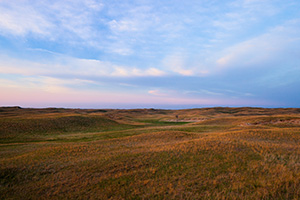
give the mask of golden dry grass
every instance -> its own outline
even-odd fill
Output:
[[[38,141],[19,136],[25,141],[17,141],[13,138],[1,139],[0,150],[0,199],[300,199],[300,125],[296,123],[299,117],[297,109],[283,110],[277,110],[241,108],[216,108],[214,113],[212,109],[181,110],[177,111],[151,110],[111,110],[99,113],[83,111],[79,114],[69,110],[54,114],[48,111],[44,113],[41,109],[38,114],[31,110],[29,114],[22,110],[23,114],[31,120],[36,120],[49,115],[59,117],[76,115],[88,117],[104,117],[109,123],[101,125],[107,126],[107,131],[96,126],[92,132],[86,131],[68,131],[63,134],[59,133],[43,134],[36,131],[27,137],[40,137]],[[176,114],[182,119],[201,118],[206,120],[187,124],[161,122],[163,120],[174,119]],[[16,111],[10,111],[10,115],[6,117],[2,111],[2,120],[22,118]],[[110,123],[124,128],[119,130],[109,130]],[[127,126],[124,122],[138,123]],[[114,116],[118,116],[117,122],[113,120]]]

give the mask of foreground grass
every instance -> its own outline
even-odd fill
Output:
[[[192,124],[157,124],[157,122],[143,126],[130,126],[121,130],[105,130],[97,132],[68,132],[56,135],[52,140],[43,140],[34,143],[30,141],[21,143],[1,143],[0,148],[0,199],[166,199],[300,199],[300,127],[294,124],[290,126],[286,124],[273,126],[265,123],[267,118],[232,117],[220,118]],[[240,126],[253,121],[255,125]],[[289,118],[296,119],[297,115]],[[149,123],[149,119],[144,119]]]

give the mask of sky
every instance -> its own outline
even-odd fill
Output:
[[[294,0],[141,0],[38,0],[0,0],[0,106],[45,107],[90,108],[157,108],[174,109],[218,106],[289,107],[300,107],[300,0]]]

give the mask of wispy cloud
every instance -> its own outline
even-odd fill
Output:
[[[230,2],[223,8],[226,12],[221,12],[213,22],[213,26],[223,29],[223,31],[228,31],[233,32],[233,35],[235,35],[236,31],[240,31],[244,29],[248,29],[254,26],[262,20],[262,18],[266,18],[271,17],[279,13],[283,9],[277,5],[285,6],[291,2],[284,2],[282,5],[282,2],[278,1],[263,0],[259,1],[255,0],[236,0]]]
[[[156,89],[157,90],[149,90],[148,93],[152,95],[159,96],[169,96],[167,94],[161,91]]]
[[[182,52],[180,52],[178,53],[172,54],[167,56],[163,59],[162,64],[167,70],[174,74],[182,75],[183,76],[205,76],[210,73],[209,72],[206,67],[204,67],[201,63],[197,63],[197,65],[196,66],[192,65],[189,65],[187,61],[189,59],[185,57],[186,53]]]
[[[60,55],[54,57],[56,62],[48,63],[43,63],[38,62],[15,59],[7,56],[2,55],[0,63],[0,73],[5,74],[16,74],[32,76],[32,75],[53,77],[60,76],[92,77],[137,77],[158,76],[162,76],[166,74],[165,72],[156,68],[140,69],[133,67],[124,66],[118,65],[113,64],[113,63],[90,59],[82,59],[64,56]]]
[[[40,1],[34,2],[29,0],[19,1],[9,1],[5,0],[0,2],[0,33],[7,36],[12,35],[25,37],[26,36],[31,36],[56,41],[64,40],[71,43],[72,41],[80,39],[80,43],[90,45],[94,43],[93,41],[98,34],[98,30],[93,27],[97,13],[101,12],[103,4],[93,0],[85,1],[54,1],[50,2],[44,1]]]
[[[37,10],[30,6],[29,2],[25,1],[18,2],[14,1],[1,1],[0,8],[0,33],[8,36],[9,35],[25,36],[29,34],[36,34],[42,36],[47,36],[52,37],[52,31],[56,26],[51,22],[43,15]]]
[[[227,48],[222,51],[221,56],[216,62],[218,66],[223,67],[237,67],[235,68],[244,67],[284,67],[277,64],[284,62],[289,63],[289,60],[298,60],[297,55],[295,54],[291,54],[291,51],[295,51],[295,52],[299,50],[300,42],[299,33],[300,35],[300,28],[294,28],[296,27],[300,27],[300,20],[286,22],[279,26],[273,28],[266,33],[259,36],[242,42]],[[285,65],[284,68],[289,67]]]

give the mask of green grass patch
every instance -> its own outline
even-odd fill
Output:
[[[163,126],[178,125],[182,125],[190,123],[191,122],[179,122],[181,121],[177,122],[169,121],[164,121],[157,119],[147,119],[145,120],[136,120],[137,122],[141,122],[146,124],[148,126]]]
[[[98,116],[69,116],[65,117],[42,118],[34,119],[36,118],[22,119],[15,118],[11,119],[0,119],[0,139],[1,143],[18,142],[32,142],[41,141],[46,138],[53,137],[57,135],[62,135],[72,133],[104,132],[109,131],[114,131],[130,129],[137,127],[139,127],[134,125],[122,124],[104,117]]]

